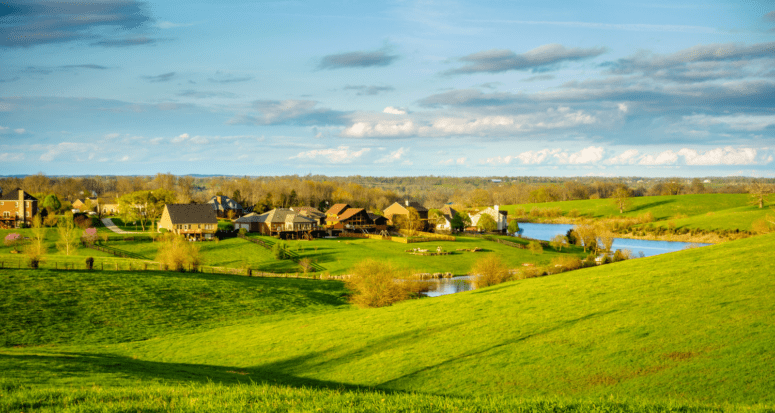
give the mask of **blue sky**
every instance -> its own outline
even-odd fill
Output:
[[[0,174],[209,174],[247,175],[322,174],[330,175],[573,176],[775,176],[775,4],[770,1],[596,1],[490,2],[406,1],[369,2],[219,1],[10,1],[0,4]]]

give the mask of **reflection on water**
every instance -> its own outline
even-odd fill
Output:
[[[664,241],[642,240],[635,239],[615,238],[611,250],[622,249],[630,250],[636,257],[641,251],[645,257],[670,252],[678,251],[691,246],[706,246],[712,244],[690,243],[684,242]],[[549,241],[558,234],[565,235],[569,229],[573,229],[573,225],[565,224],[548,224],[526,223],[519,223],[520,229],[523,230],[522,236],[535,239]]]
[[[424,296],[433,297],[467,291],[475,289],[471,286],[470,276],[459,276],[461,277],[435,279],[431,280],[422,280],[431,286],[431,288],[428,292],[424,293]]]

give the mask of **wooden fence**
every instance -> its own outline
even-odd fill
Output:
[[[238,234],[237,237],[242,239],[259,245],[263,247],[271,250],[273,248],[275,243],[257,238],[248,237],[242,234]],[[284,254],[297,264],[301,264],[302,259],[298,253],[284,249],[283,250]],[[327,270],[319,264],[311,261],[308,262],[309,267],[314,271],[318,272],[322,272]]]

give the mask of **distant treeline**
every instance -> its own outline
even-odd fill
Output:
[[[450,202],[463,207],[533,203],[587,199],[610,198],[619,187],[626,187],[632,196],[671,195],[705,193],[745,193],[752,179],[741,177],[678,178],[600,177],[441,177],[431,176],[409,177],[366,177],[362,176],[330,177],[321,175],[242,177],[218,176],[214,177],[186,176],[159,173],[154,176],[116,176],[52,177],[41,174],[18,177],[0,178],[0,187],[6,192],[19,187],[39,198],[52,194],[63,200],[72,202],[94,194],[104,202],[111,202],[121,195],[142,190],[164,189],[175,191],[179,203],[203,203],[215,195],[226,195],[246,206],[253,206],[259,212],[278,207],[311,206],[324,210],[335,203],[343,203],[372,210],[381,210],[396,201],[407,199],[415,200],[430,208],[438,208]],[[775,183],[775,179],[761,180],[761,182]]]

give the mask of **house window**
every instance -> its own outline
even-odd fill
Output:
[[[184,224],[183,227],[184,230],[187,230],[189,226],[188,224]]]
[[[5,218],[9,218],[10,216],[10,212],[6,211],[3,212],[3,217]]]
[[[201,224],[198,224],[197,228],[200,229],[201,229]]]

